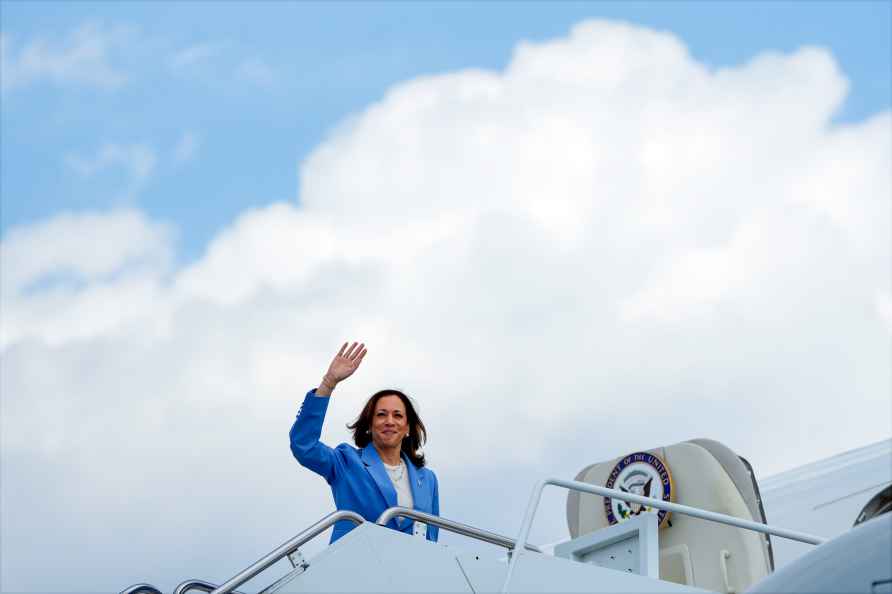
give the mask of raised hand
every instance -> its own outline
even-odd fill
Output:
[[[362,343],[353,342],[348,349],[348,343],[344,343],[337,354],[332,361],[324,377],[320,386],[317,390],[317,394],[326,395],[330,394],[338,383],[352,375],[358,368],[367,351]]]

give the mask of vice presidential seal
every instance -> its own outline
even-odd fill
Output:
[[[673,496],[672,481],[668,468],[658,456],[647,452],[636,452],[621,459],[613,468],[605,485],[607,487],[642,496],[670,502]],[[640,514],[655,509],[648,506],[605,497],[604,502],[607,518],[611,526]],[[661,528],[668,522],[669,514],[666,510],[658,510],[658,523]]]

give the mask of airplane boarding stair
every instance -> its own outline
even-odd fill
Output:
[[[770,535],[819,546],[827,539],[764,524],[757,484],[747,463],[721,444],[704,439],[664,447],[585,467],[576,480],[546,479],[535,486],[517,539],[411,509],[392,507],[371,523],[352,511],[338,511],[326,516],[219,586],[195,579],[182,582],[173,593],[206,592],[230,594],[287,556],[294,568],[260,590],[260,594],[295,594],[305,592],[488,592],[702,593],[739,594],[772,572]],[[571,539],[544,550],[527,542],[542,490],[548,486],[569,489],[567,513]],[[469,553],[425,538],[428,525],[508,549],[507,556]],[[303,558],[299,548],[340,521],[352,521],[356,527],[310,559]],[[384,527],[394,518],[415,522],[414,535]],[[161,594],[149,584],[136,584],[121,594]]]

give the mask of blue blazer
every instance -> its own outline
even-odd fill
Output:
[[[359,513],[365,520],[374,522],[384,510],[397,505],[396,491],[373,444],[359,449],[344,442],[333,449],[319,441],[324,418],[330,398],[317,396],[314,389],[307,394],[290,431],[291,451],[300,464],[325,478],[330,486],[337,510],[350,510]],[[439,516],[438,485],[436,475],[427,468],[418,468],[410,462],[406,454],[401,453],[408,471],[414,509]],[[336,523],[330,541],[334,542],[356,526],[350,521],[343,520]],[[386,525],[393,529],[412,534],[415,522],[403,517],[398,526],[396,518]],[[438,537],[438,527],[427,526],[427,540],[436,541]]]

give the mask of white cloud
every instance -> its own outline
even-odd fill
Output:
[[[258,57],[243,58],[239,59],[232,55],[230,44],[221,42],[207,42],[190,46],[177,51],[169,58],[170,68],[174,74],[185,76],[207,76],[213,73],[214,79],[263,87],[270,87],[275,85],[278,79],[275,71],[266,61]]]
[[[31,40],[15,50],[13,39],[4,33],[0,38],[2,61],[2,89],[10,90],[43,81],[48,81],[58,85],[75,84],[111,89],[119,87],[127,81],[126,73],[113,66],[113,53],[128,44],[133,36],[133,29],[120,26],[110,27],[97,23],[86,23],[69,33],[61,43],[54,43],[40,37]]]
[[[883,294],[881,291],[877,291],[875,298],[875,304],[876,310],[879,316],[885,323],[889,331],[890,335],[892,335],[892,297],[889,293]]]
[[[113,143],[107,143],[100,148],[94,156],[84,156],[76,154],[69,154],[66,158],[67,165],[81,176],[87,178],[92,177],[111,168],[121,167],[128,173],[130,180],[130,194],[138,191],[150,177],[155,170],[157,159],[156,151],[150,146],[143,144],[137,144],[125,145]],[[175,152],[178,157],[191,147],[180,145]]]
[[[190,46],[177,51],[173,55],[170,59],[170,67],[176,72],[184,72],[207,64],[215,58],[220,55],[224,48],[224,44],[214,43],[204,43]]]
[[[0,244],[3,274],[2,281],[3,293],[7,296],[25,292],[29,286],[45,276],[64,271],[72,272],[79,280],[87,283],[102,280],[126,269],[142,268],[147,263],[152,270],[165,269],[171,256],[170,231],[163,225],[148,221],[142,213],[131,209],[98,214],[61,214],[38,224],[10,229]]]
[[[25,228],[13,228],[0,243],[0,268],[3,272],[0,286],[3,308],[3,324],[0,333],[0,348],[4,349],[18,342],[37,338],[53,344],[64,344],[72,340],[112,333],[141,312],[154,311],[159,304],[154,298],[160,287],[159,282],[170,266],[173,251],[171,231],[163,225],[149,221],[138,211],[125,210],[99,214],[62,214],[42,223]]]
[[[116,589],[140,578],[167,589],[189,574],[220,582],[329,510],[326,485],[291,459],[285,436],[304,391],[316,383],[341,340],[362,337],[371,347],[362,369],[333,398],[323,439],[338,443],[366,395],[382,385],[400,385],[416,396],[433,438],[426,451],[440,478],[444,515],[506,533],[516,530],[532,480],[544,474],[569,476],[584,465],[625,452],[703,436],[718,438],[751,460],[760,476],[889,435],[889,322],[890,115],[887,111],[857,125],[830,126],[848,84],[829,53],[818,49],[763,55],[740,67],[711,71],[695,61],[675,36],[626,25],[590,21],[574,28],[568,38],[520,46],[504,72],[470,70],[405,82],[334,132],[301,166],[300,206],[278,203],[245,213],[214,239],[201,259],[163,274],[164,266],[126,266],[131,258],[163,263],[172,246],[162,227],[141,217],[126,234],[117,215],[101,219],[86,233],[40,226],[19,228],[3,240],[4,271],[18,267],[3,295],[3,509],[2,570],[6,589]],[[40,551],[23,537],[50,525],[67,555],[55,561],[58,578],[25,570]],[[121,553],[117,542],[150,509],[156,519],[136,544]],[[78,272],[81,286],[33,281],[60,267]],[[113,555],[101,577],[85,569],[90,549]],[[561,505],[544,511],[543,525],[564,523]],[[31,467],[73,491],[60,498]],[[515,499],[479,497],[480,491],[521,492]],[[182,534],[178,550],[169,550],[170,533]],[[31,265],[31,253],[53,253]],[[207,549],[205,558],[180,553]],[[97,251],[112,259],[93,263]],[[240,539],[228,538],[236,521]]]

